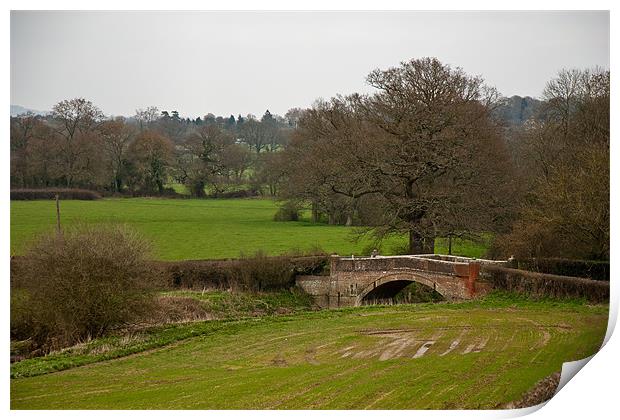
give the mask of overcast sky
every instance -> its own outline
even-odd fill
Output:
[[[426,56],[434,56],[471,74],[480,75],[504,95],[540,96],[546,82],[562,68],[609,67],[609,12],[413,12],[123,12],[11,12],[11,103],[39,110],[48,110],[60,100],[85,96],[109,115],[133,115],[136,109],[153,105],[163,110],[178,110],[182,116],[249,114],[262,115],[266,109],[282,115],[291,107],[309,107],[316,98],[356,92],[370,92],[364,78],[373,69],[398,65],[400,61]]]

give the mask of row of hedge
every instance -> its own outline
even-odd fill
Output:
[[[152,262],[158,273],[157,278],[160,283],[156,286],[163,288],[208,289],[228,289],[261,291],[270,290],[287,289],[295,284],[295,276],[299,274],[319,274],[328,269],[328,257],[323,255],[313,256],[281,256],[271,257],[259,252],[255,255],[234,260],[195,260],[167,262]]]
[[[584,299],[593,303],[608,303],[610,294],[609,283],[596,280],[564,276],[513,269],[494,265],[483,265],[481,271],[481,279],[491,284],[492,288],[537,298],[578,299]]]
[[[296,275],[301,274],[311,275],[324,274],[329,268],[328,257],[324,255],[308,256],[267,256],[259,251],[256,255],[236,259],[218,260],[151,261],[152,272],[151,279],[152,287],[160,289],[224,289],[262,291],[287,289],[294,285]],[[19,271],[27,268],[28,259],[20,256],[11,256],[11,287],[21,288]]]
[[[610,268],[609,261],[573,260],[558,258],[531,258],[529,259],[521,259],[513,261],[513,267],[519,269],[563,276],[578,277],[609,281],[610,277]]]
[[[10,192],[10,200],[45,200],[54,199],[57,194],[61,200],[96,200],[101,198],[101,195],[97,192],[91,190],[67,188],[51,188],[47,189],[12,189]]]
[[[10,193],[12,200],[43,200],[54,199],[57,193],[60,199],[67,200],[94,200],[102,198],[102,196],[117,197],[153,197],[178,198],[190,198],[190,196],[185,194],[181,194],[170,188],[165,188],[161,194],[155,194],[151,191],[128,191],[120,193],[116,192],[99,192],[85,189],[63,188],[30,189],[25,188],[20,189],[12,189]],[[249,198],[256,197],[260,194],[254,190],[238,190],[234,191],[219,192],[208,196],[208,198]]]

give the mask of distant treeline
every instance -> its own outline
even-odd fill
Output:
[[[475,239],[490,233],[496,240],[488,256],[527,258],[555,257],[591,260],[609,260],[609,71],[598,68],[562,70],[546,85],[541,98],[502,97],[479,76],[473,76],[431,57],[405,61],[394,67],[374,70],[365,78],[375,93],[341,95],[315,102],[310,109],[290,109],[283,118],[266,111],[263,116],[213,116],[191,119],[153,107],[137,110],[133,118],[106,118],[94,104],[81,98],[58,102],[47,116],[25,115],[11,118],[11,187],[16,188],[81,188],[106,193],[138,195],[175,195],[173,184],[182,184],[192,197],[273,196],[283,201],[277,220],[297,220],[300,208],[310,208],[312,222],[364,226],[373,234],[378,245],[389,235],[405,235],[409,240],[409,253],[433,253],[436,237]]]
[[[170,183],[183,184],[192,196],[205,197],[208,190],[214,197],[233,190],[253,191],[257,194],[276,194],[276,179],[272,167],[275,159],[274,154],[286,145],[297,123],[301,109],[291,109],[284,118],[266,111],[260,119],[252,115],[243,116],[217,117],[209,113],[203,118],[181,118],[177,112],[160,111],[154,107],[137,111],[135,116],[128,118],[106,118],[94,104],[82,98],[60,101],[47,116],[27,114],[11,118],[11,187],[16,188],[80,188],[98,191],[106,194],[121,193],[132,195],[163,195],[172,193]]]

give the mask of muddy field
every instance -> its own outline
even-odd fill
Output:
[[[539,382],[559,371],[563,362],[587,357],[599,348],[607,323],[607,307],[575,304],[524,303],[511,305],[468,303],[357,308],[233,322],[223,329],[149,352],[45,375],[11,380],[11,407],[16,409],[39,408],[212,408],[330,408],[334,409],[447,408],[495,408],[520,403]]]

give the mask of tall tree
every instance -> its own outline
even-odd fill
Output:
[[[495,91],[484,86],[482,79],[466,75],[460,68],[454,69],[432,57],[400,63],[400,67],[373,71],[366,80],[379,92],[369,96],[352,95],[345,98],[334,98],[330,103],[320,102],[300,119],[297,137],[288,149],[302,155],[314,155],[313,159],[303,159],[300,168],[326,199],[333,193],[349,199],[350,213],[354,214],[360,198],[371,194],[380,198],[383,218],[374,225],[374,231],[379,237],[395,233],[408,233],[410,253],[433,252],[435,236],[473,228],[480,229],[486,222],[491,223],[496,217],[491,211],[501,211],[501,205],[489,207],[483,206],[484,194],[500,182],[502,171],[497,165],[505,161],[499,135],[489,116],[489,106],[496,97]]]
[[[91,148],[93,144],[92,139],[95,129],[100,123],[103,118],[103,113],[91,102],[83,98],[77,98],[69,100],[64,100],[55,105],[52,110],[52,118],[54,122],[54,127],[56,132],[62,140],[59,144],[60,148],[59,158],[60,158],[59,167],[63,178],[67,187],[71,187],[77,179],[84,178],[90,167],[95,163]]]
[[[239,135],[242,141],[245,143],[258,154],[269,146],[269,142],[270,140],[268,131],[263,123],[254,119],[249,119],[242,124],[239,130]]]
[[[115,192],[120,192],[123,188],[124,177],[126,173],[127,159],[127,154],[130,144],[135,136],[135,129],[127,124],[122,118],[116,118],[118,119],[105,121],[100,127],[101,139],[101,143],[104,154],[103,156],[112,181],[112,187]]]
[[[168,177],[168,173],[172,162],[174,151],[174,147],[172,143],[169,139],[154,131],[149,130],[145,130],[138,135],[135,140],[130,146],[129,153],[133,169],[132,178],[132,184],[139,187],[143,191],[149,193],[157,193],[162,194]]]
[[[216,125],[206,125],[199,128],[190,134],[184,143],[179,158],[178,170],[182,173],[180,177],[189,188],[192,196],[199,197],[205,197],[205,187],[210,183],[216,187],[216,179],[224,173],[224,157],[226,148],[232,146],[234,142],[234,138],[226,131]]]
[[[41,124],[33,113],[29,113],[10,118],[10,138],[11,184],[26,187],[30,177],[29,164],[32,158],[30,151],[32,144],[36,134],[37,127]]]
[[[498,240],[499,248],[505,256],[513,254],[519,257],[558,257],[596,259],[609,259],[609,138],[609,118],[610,79],[609,72],[600,69],[588,70],[561,70],[554,79],[550,80],[544,92],[544,117],[538,122],[525,127],[521,140],[523,145],[515,159],[522,161],[525,168],[521,173],[521,179],[528,193],[523,195],[518,217],[510,234]]]
[[[140,131],[152,128],[153,123],[157,121],[160,116],[160,112],[158,108],[154,106],[150,106],[145,109],[137,109],[134,118],[138,123]]]

